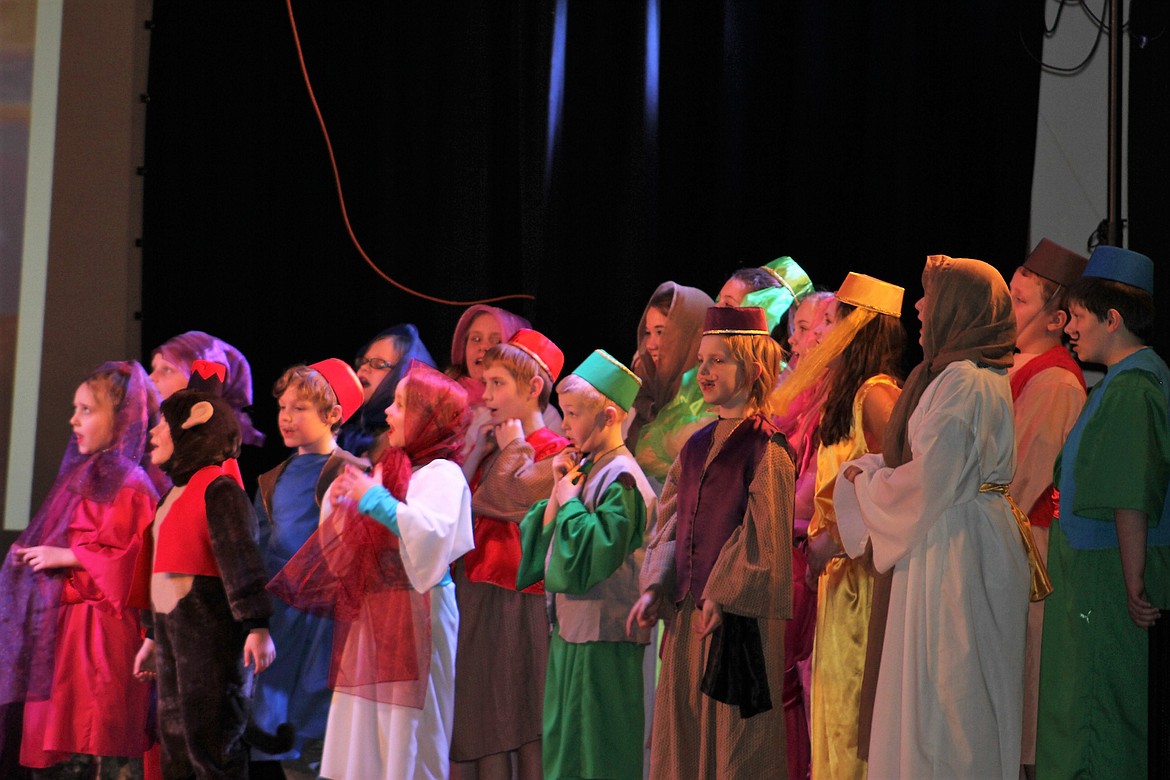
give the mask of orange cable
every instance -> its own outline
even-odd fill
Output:
[[[534,299],[534,296],[527,294],[513,294],[477,300],[456,301],[435,297],[412,289],[393,279],[379,268],[367,254],[355,234],[349,219],[339,172],[329,134],[315,95],[307,69],[292,6],[292,0],[286,0],[290,23],[295,46],[308,94],[322,131],[334,177],[340,209],[347,232],[361,256],[374,272],[392,285],[409,294],[425,300],[446,305],[463,306],[492,303],[512,299]]]

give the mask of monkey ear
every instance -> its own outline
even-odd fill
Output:
[[[186,430],[205,423],[212,418],[214,412],[214,408],[208,401],[200,401],[194,405],[191,409],[187,420],[181,424],[181,428]]]

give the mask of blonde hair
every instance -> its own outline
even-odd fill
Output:
[[[527,386],[535,376],[542,377],[543,385],[537,399],[540,411],[544,412],[548,406],[553,384],[549,375],[540,366],[533,357],[519,347],[506,343],[501,343],[490,348],[485,354],[482,360],[482,365],[486,369],[498,362],[502,365],[519,385]]]
[[[293,389],[298,399],[311,402],[316,408],[323,422],[328,421],[329,415],[338,403],[335,392],[321,373],[303,364],[298,364],[287,369],[276,382],[273,387],[273,397],[279,399],[289,388]],[[339,415],[330,428],[335,432],[340,428],[341,420]]]
[[[717,336],[723,339],[733,360],[738,363],[746,378],[750,365],[757,364],[761,367],[760,375],[751,381],[744,413],[749,414],[758,412],[769,416],[773,414],[772,390],[775,386],[783,354],[782,348],[772,337],[763,335],[744,335],[736,334]]]

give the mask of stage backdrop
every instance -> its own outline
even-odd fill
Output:
[[[504,302],[563,346],[569,368],[597,346],[629,359],[639,315],[656,284],[669,279],[715,292],[732,270],[791,254],[830,290],[852,269],[905,285],[912,344],[918,335],[913,308],[925,255],[939,253],[987,259],[1009,275],[1029,250],[1028,219],[1039,71],[1022,46],[1041,51],[1042,1],[996,0],[982,3],[610,2],[503,0],[461,3],[303,2],[293,2],[307,68],[333,142],[353,229],[373,261],[399,282],[434,296],[462,301],[524,292],[536,300]],[[460,308],[420,300],[388,285],[366,266],[347,235],[325,146],[302,77],[284,1],[154,4],[145,164],[143,351],[186,329],[205,329],[240,347],[253,362],[260,426],[275,431],[271,383],[289,363],[352,354],[371,334],[400,321],[415,322],[434,355],[444,363]],[[260,460],[272,463],[282,452],[276,436]]]

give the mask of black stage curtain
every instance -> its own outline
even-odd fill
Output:
[[[537,298],[501,304],[524,315],[563,347],[569,369],[597,346],[629,359],[639,316],[654,286],[667,278],[715,293],[732,270],[791,254],[826,288],[835,288],[851,269],[907,286],[907,320],[913,344],[920,272],[927,253],[986,258],[1008,275],[1026,254],[1039,70],[1023,49],[1041,51],[1041,0],[965,3],[490,0],[463,3],[293,2],[294,7],[310,76],[335,146],[353,227],[372,259],[400,282],[438,297],[468,299],[524,292]],[[201,328],[234,343],[253,361],[259,426],[275,431],[271,383],[287,365],[334,355],[348,358],[370,335],[396,322],[413,321],[442,363],[461,308],[420,301],[389,286],[366,267],[345,235],[325,147],[301,78],[284,2],[156,2],[150,61],[144,208],[144,355],[174,333]],[[283,453],[276,439],[265,449],[266,466]]]

